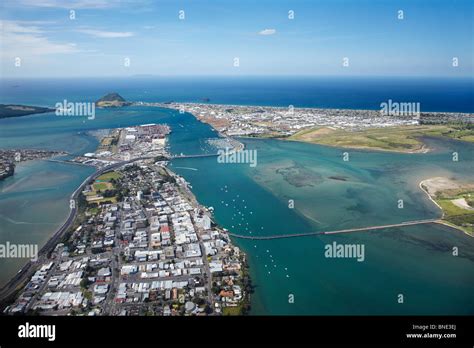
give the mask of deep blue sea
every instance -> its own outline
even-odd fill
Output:
[[[425,78],[403,77],[147,77],[123,78],[41,79],[0,79],[0,103],[29,103],[37,105],[52,106],[50,101],[61,102],[65,97],[69,101],[94,101],[113,89],[126,99],[134,101],[153,101],[202,102],[204,98],[210,98],[210,103],[225,104],[306,107],[360,109],[379,109],[381,103],[391,99],[398,102],[418,102],[422,111],[474,112],[474,78]]]

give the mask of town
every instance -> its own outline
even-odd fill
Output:
[[[9,314],[72,315],[153,315],[166,316],[189,315],[222,315],[245,314],[249,308],[249,298],[252,288],[247,267],[245,254],[233,245],[226,230],[219,227],[212,220],[213,208],[201,206],[196,200],[187,182],[166,167],[164,134],[170,130],[165,126],[145,125],[132,128],[111,130],[102,140],[101,147],[96,153],[85,156],[89,164],[104,169],[104,163],[118,164],[117,168],[105,171],[85,184],[76,201],[72,200],[71,207],[77,208],[78,213],[62,238],[49,253],[48,257],[40,258],[33,274],[16,299],[3,312]]]
[[[93,134],[100,138],[100,144],[97,150],[93,153],[88,153],[73,159],[74,162],[97,167],[102,168],[108,165],[122,161],[128,161],[140,158],[159,158],[166,159],[170,157],[166,147],[166,137],[171,131],[168,125],[152,124],[147,124],[140,126],[97,131]]]
[[[291,135],[303,129],[318,126],[326,126],[354,130],[370,128],[418,124],[417,120],[406,117],[383,116],[379,111],[369,110],[350,110],[328,109],[284,107],[221,105],[215,104],[171,103],[167,104],[151,103],[156,106],[172,108],[193,114],[200,120],[211,125],[222,134],[230,136],[265,136],[282,137]],[[149,106],[150,102],[145,104]]]
[[[286,137],[293,135],[301,130],[319,126],[350,131],[358,131],[375,128],[381,128],[399,126],[410,126],[427,123],[465,122],[469,120],[474,123],[474,115],[461,113],[432,113],[423,112],[411,115],[399,115],[385,114],[379,110],[331,109],[309,108],[297,108],[293,106],[283,107],[257,106],[226,105],[197,103],[159,103],[137,102],[136,105],[173,108],[182,112],[189,112],[202,121],[211,125],[223,135],[232,136]]]

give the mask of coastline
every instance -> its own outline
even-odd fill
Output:
[[[3,174],[0,174],[0,181],[4,180],[5,179],[14,175],[15,169],[15,165],[13,164],[8,168],[7,172],[6,170]]]
[[[149,159],[149,157],[141,157],[112,164],[102,168],[98,168],[84,180],[71,194],[70,199],[75,201],[74,208],[69,209],[69,214],[64,220],[61,225],[48,239],[38,252],[38,256],[36,261],[29,260],[19,269],[17,273],[4,284],[0,289],[0,308],[4,309],[16,299],[18,295],[22,292],[32,276],[37,270],[39,265],[45,262],[49,257],[51,253],[73,225],[77,218],[79,206],[78,199],[84,187],[101,175],[107,172],[112,171],[128,164],[145,159]],[[249,271],[249,266],[246,253],[241,250],[241,274],[243,287],[246,289],[242,300],[237,307],[229,307],[230,309],[237,308],[239,313],[231,311],[227,314],[220,315],[244,315],[248,314],[251,304],[250,296],[253,290],[252,281]],[[233,242],[227,230],[215,222],[212,212],[206,207],[200,204],[189,186],[186,183],[185,187],[186,195],[190,201],[192,201],[194,206],[202,208],[209,213],[212,221],[221,234],[225,235],[231,248],[238,246]],[[179,175],[166,166],[165,169],[171,176],[179,177]],[[231,139],[239,144],[239,150],[243,149],[244,145],[236,140],[231,138]],[[210,292],[210,298],[217,295]],[[209,276],[208,280],[211,282],[213,277]]]
[[[26,116],[35,115],[41,115],[39,114],[54,112],[56,109],[48,107],[36,106],[27,105],[13,104],[0,104],[0,119],[6,118],[10,118]]]
[[[446,224],[445,225],[453,228],[460,229],[443,222],[439,222],[442,224]],[[368,148],[364,150],[366,150],[371,152],[378,151],[375,149]],[[198,119],[195,115],[191,113],[191,115],[201,122],[203,122],[202,121]],[[227,137],[233,139],[231,136],[224,135],[222,136]],[[278,139],[278,138],[275,140],[285,140],[283,139]],[[331,146],[329,145],[320,145],[323,146]],[[213,127],[213,129],[215,129],[212,125],[211,123],[210,126]],[[435,201],[435,203],[439,208],[439,206]],[[338,146],[337,146],[333,146],[335,147],[342,148]],[[216,130],[220,135],[221,133]],[[433,202],[434,200],[431,199],[431,196],[430,198]],[[76,189],[75,193],[77,191]],[[24,269],[20,270],[23,271],[23,270]],[[421,181],[420,184],[421,186]],[[54,238],[54,235],[53,236]],[[49,241],[48,242],[49,244]]]
[[[230,246],[237,246],[241,251],[241,267],[240,272],[242,273],[242,277],[247,280],[242,282],[245,289],[253,289],[252,282],[252,278],[249,271],[250,268],[247,260],[247,256],[245,252],[232,241],[232,234],[229,234],[229,231],[218,224],[215,220],[214,214],[209,209],[209,208],[201,204],[187,183],[184,187],[186,197],[192,202],[195,207],[201,208],[209,213],[212,223],[216,226],[213,226],[221,232],[219,233],[226,235]],[[251,291],[245,291],[245,295],[241,303],[237,306],[244,311],[239,315],[247,315],[251,304]],[[175,176],[180,177],[179,175],[167,167],[165,167],[165,171]],[[233,316],[238,314],[236,313],[234,314],[221,314],[227,316]],[[209,281],[212,281],[212,275],[209,279]],[[231,308],[236,308],[234,307],[228,307]]]
[[[364,150],[372,152],[394,153],[399,154],[423,154],[428,153],[432,151],[427,145],[423,143],[420,149],[404,151],[400,150],[395,150],[364,146],[344,146],[336,145],[322,144],[315,142],[311,142],[305,141],[286,138],[273,138],[282,141],[290,141],[317,145],[330,147],[335,148],[351,150],[360,150],[364,151]]]
[[[406,151],[386,149],[381,148],[358,146],[347,146],[335,145],[323,144],[315,142],[303,141],[304,140],[291,139],[288,137],[261,136],[260,136],[239,136],[239,138],[248,139],[261,139],[259,140],[272,139],[282,141],[317,145],[339,149],[356,150],[364,151],[389,153],[404,154],[423,154],[428,153],[433,150],[423,143],[422,147],[419,149]],[[210,125],[211,126],[213,124],[203,122]]]
[[[0,305],[3,307],[5,303],[8,303],[12,298],[16,297],[16,294],[22,290],[25,284],[35,271],[35,264],[41,262],[54,248],[74,221],[77,213],[77,208],[72,208],[69,212],[69,214],[64,220],[63,224],[52,234],[38,252],[37,262],[30,261],[26,262],[16,274],[0,288]],[[76,190],[69,196],[76,201],[76,207],[77,207],[77,199],[81,189],[87,185],[87,183],[99,176],[105,171],[115,168],[118,164],[114,164],[111,169],[110,167],[99,169],[87,177]],[[120,163],[120,166],[128,163]]]
[[[365,146],[346,146],[325,144],[314,142],[292,139],[288,137],[262,136],[255,135],[257,136],[239,136],[239,138],[250,139],[259,139],[263,140],[267,139],[271,139],[290,142],[296,142],[300,143],[317,145],[322,146],[340,149],[355,150],[375,152],[389,153],[404,154],[422,154],[429,153],[433,151],[433,149],[429,148],[426,144],[422,143],[422,147],[420,149],[404,151],[379,148]],[[198,120],[207,124],[214,128],[211,123],[208,123],[198,119]],[[221,134],[220,132],[217,133]]]
[[[425,179],[419,182],[419,188],[424,192],[425,192],[431,202],[433,202],[440,210],[442,214],[441,219],[444,217],[444,213],[443,209],[432,197],[427,190],[423,186],[428,179]]]
[[[401,151],[396,150],[382,149],[367,147],[360,147],[346,146],[348,147],[333,145],[321,144],[313,143],[321,146],[326,146],[334,148],[345,149],[350,149],[374,152],[396,153],[401,154],[423,154],[428,153],[433,150],[420,140],[422,146],[419,150]],[[441,218],[435,222],[460,231],[461,231],[470,237],[474,238],[474,236],[470,234],[462,228],[456,225],[452,224],[447,221],[443,219],[445,215],[444,209],[438,204],[424,188],[423,185],[428,178],[419,182],[419,188],[426,193],[428,197],[440,210],[442,214]],[[240,136],[240,138],[259,139],[266,139],[271,138],[276,140],[285,141],[292,141],[310,144],[312,143],[310,142],[290,139],[282,137],[249,136]],[[204,121],[192,113],[193,112],[188,112],[199,121],[207,124],[213,128],[218,134],[224,137],[231,138],[231,136],[223,134],[217,129],[214,126],[211,122]]]
[[[428,153],[433,150],[426,145],[421,140],[422,146],[419,150],[403,151],[373,148],[369,147],[346,147],[334,145],[320,144],[315,145],[325,146],[342,149],[352,149],[373,152],[384,152],[388,153],[409,154],[423,154]],[[444,220],[442,220],[445,214],[443,209],[431,196],[423,187],[423,183],[428,179],[424,179],[419,184],[419,188],[426,193],[428,197],[441,211],[442,215],[440,219],[437,223],[459,230],[470,237],[474,237],[468,233],[460,227],[450,223]],[[205,121],[198,117],[192,112],[187,112],[190,114],[197,120],[206,124],[213,128],[220,136],[233,139],[232,136],[227,135],[220,132],[211,122]],[[280,137],[271,137],[273,139],[283,141],[292,141],[311,144],[311,142],[308,142]],[[240,136],[240,138],[259,139],[267,139],[270,137],[259,136]]]
[[[239,138],[258,139],[273,139],[283,141],[290,141],[323,146],[342,149],[364,150],[378,152],[394,153],[405,154],[420,154],[428,153],[432,150],[427,145],[422,142],[421,141],[422,145],[421,149],[404,151],[370,147],[356,146],[345,146],[322,144],[312,142],[293,139],[289,139],[289,137],[283,137],[264,134],[259,135],[244,135],[238,136]],[[234,140],[236,139],[231,136],[223,133],[211,122],[198,117],[192,112],[187,112],[190,114],[198,121],[208,125],[221,137],[225,138],[229,138]],[[167,106],[159,106],[172,110],[176,110],[175,108]],[[242,105],[222,104],[223,105],[233,107]],[[239,150],[242,150],[246,147],[243,143]],[[199,105],[199,103],[187,103],[190,104],[194,104]],[[268,107],[271,108],[283,108],[281,107]],[[365,111],[358,109],[353,109],[359,111]],[[138,106],[143,106],[139,104],[135,104]],[[306,108],[299,108],[302,109],[308,109]],[[333,109],[336,110],[341,110],[339,109]]]
[[[263,105],[253,104],[239,104],[217,103],[191,102],[185,102],[181,104],[192,105],[211,105],[231,107],[247,107],[264,108],[281,109],[287,110],[288,106]],[[317,110],[346,110],[363,111],[367,111],[371,112],[375,111],[379,112],[381,110],[379,108],[375,109],[371,109],[351,108],[347,107],[343,108],[333,107],[324,107],[302,106],[292,106],[296,110],[314,109]],[[471,115],[473,114],[473,112],[467,111],[457,111],[453,112],[443,111],[427,111],[427,113],[434,114],[442,114],[451,113]],[[145,105],[150,102],[132,101],[130,106],[147,106]],[[175,101],[169,102],[156,102],[163,105],[168,108],[170,107],[165,105],[180,104]]]
[[[17,164],[24,162],[39,160],[53,160],[57,157],[68,155],[68,153],[63,151],[52,151],[33,149],[12,149],[4,150],[0,149],[0,182],[10,177],[14,176]]]
[[[474,238],[474,236],[469,233],[461,227],[451,223],[445,219],[446,214],[445,210],[441,207],[439,203],[434,200],[432,196],[428,191],[428,189],[425,189],[426,185],[426,182],[431,179],[429,178],[430,179],[425,179],[419,182],[419,188],[428,196],[429,200],[435,204],[440,210],[442,214],[441,218],[435,223],[441,224],[454,229],[461,231],[466,235],[472,238]]]
[[[380,111],[360,109],[300,108],[293,108],[288,112],[288,108],[273,106],[259,106],[224,104],[134,102],[135,106],[149,106],[184,111],[190,114],[199,121],[209,125],[222,137],[235,137],[265,139],[269,138],[287,141],[294,141],[345,149],[366,150],[391,153],[412,154],[422,154],[433,151],[423,140],[424,136],[439,136],[449,139],[471,142],[462,131],[463,127],[459,125],[461,114],[453,112],[427,112],[422,114],[427,122],[417,119],[381,115]],[[313,138],[312,133],[317,133],[325,128],[332,131],[321,133],[320,138]],[[441,122],[433,123],[430,119],[438,114],[442,118]],[[466,113],[469,120],[474,114]],[[287,122],[281,122],[285,117],[289,117]],[[261,121],[258,121],[258,115],[263,115]],[[472,130],[468,130],[468,134],[473,134]],[[453,130],[457,135],[452,135]],[[310,138],[305,139],[309,134]]]

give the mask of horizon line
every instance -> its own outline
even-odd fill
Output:
[[[198,78],[269,78],[451,78],[474,79],[474,75],[404,75],[352,75],[319,74],[309,74],[305,75],[299,74],[277,74],[273,75],[263,74],[247,74],[243,75],[225,74],[211,74],[207,75],[203,74],[178,74],[174,75],[170,74],[135,74],[133,75],[124,75],[80,76],[0,76],[0,80],[15,79],[92,79],[111,78],[115,79],[126,78],[191,78],[189,77]]]

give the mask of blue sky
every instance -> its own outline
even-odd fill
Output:
[[[473,0],[399,0],[395,1],[373,0],[308,0],[213,1],[197,0],[180,1],[122,0],[3,0],[0,5],[1,35],[1,74],[8,77],[124,76],[145,74],[158,75],[336,75],[473,76]],[[458,58],[459,66],[453,67],[453,57]],[[288,19],[289,10],[294,11],[294,19]],[[348,58],[349,66],[343,67],[343,58]],[[75,11],[75,20],[70,19],[70,10]],[[184,10],[185,19],[181,20],[178,15]],[[16,58],[21,58],[20,66],[15,66]],[[398,19],[399,10],[403,11],[403,19]],[[239,66],[234,66],[235,57],[239,59]]]

